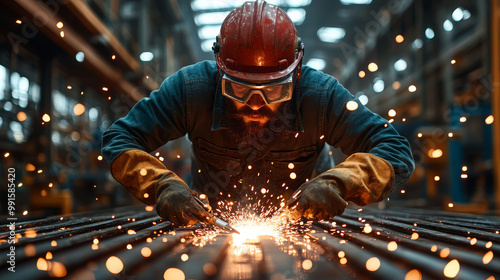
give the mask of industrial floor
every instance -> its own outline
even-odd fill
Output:
[[[12,254],[8,240],[12,230],[6,225],[0,226],[0,279],[170,279],[268,279],[272,280],[301,279],[500,279],[500,218],[492,216],[480,216],[403,208],[379,209],[346,209],[345,213],[329,222],[308,222],[295,224],[278,236],[263,236],[255,229],[253,238],[237,241],[238,236],[215,231],[210,228],[197,226],[188,228],[174,229],[169,222],[162,221],[153,209],[135,206],[103,212],[51,217],[38,220],[16,223],[15,234],[15,272],[9,271],[8,254]]]

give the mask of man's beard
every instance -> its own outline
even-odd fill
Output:
[[[239,111],[232,102],[228,102],[227,106],[229,113],[229,128],[231,131],[230,135],[234,143],[240,146],[252,146],[256,141],[260,145],[256,145],[258,150],[264,150],[267,146],[275,144],[278,139],[282,138],[285,123],[267,106],[262,107],[257,110],[253,110],[247,106],[243,106]],[[263,124],[257,121],[244,122],[244,116],[255,116],[257,115],[268,121]],[[282,110],[284,106],[282,105],[275,110]]]

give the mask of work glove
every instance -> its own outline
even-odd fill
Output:
[[[347,203],[342,197],[340,191],[334,182],[329,182],[318,177],[303,184],[294,194],[288,202],[291,218],[294,220],[303,217],[310,219],[315,218],[322,220],[327,220],[332,217],[339,215],[343,213]]]
[[[395,174],[392,165],[386,160],[372,154],[366,153],[355,153],[349,157],[343,162],[313,179],[305,183],[292,195],[287,204],[290,211],[290,215],[293,220],[301,217],[310,218],[317,218],[320,220],[327,220],[343,213],[348,201],[352,201],[356,204],[361,206],[380,201],[386,197],[394,188],[394,182]]]
[[[211,224],[215,223],[214,217],[203,207],[201,203],[196,201],[194,197],[198,197],[198,193],[190,189],[187,185],[178,183],[169,183],[169,185],[159,191],[156,200],[156,211],[161,217],[170,221],[173,225],[177,226],[192,225],[200,221]],[[208,205],[208,201],[205,199],[204,204]]]
[[[177,226],[194,224],[196,221],[211,222],[212,217],[193,197],[197,194],[191,190],[185,182],[173,172],[167,169],[162,162],[155,157],[144,151],[136,149],[130,149],[121,153],[113,159],[110,167],[113,177],[125,187],[136,198],[149,205],[156,205],[157,213],[163,218],[170,221]]]

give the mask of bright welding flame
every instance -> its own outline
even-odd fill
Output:
[[[239,234],[233,234],[233,241],[235,246],[240,246],[246,243],[253,243],[259,241],[259,236],[270,236],[275,238],[280,238],[281,234],[281,230],[284,226],[283,219],[279,216],[267,217],[269,218],[258,216],[252,213],[253,214],[248,214],[242,217],[237,217],[237,220],[231,221],[231,225],[241,233]]]

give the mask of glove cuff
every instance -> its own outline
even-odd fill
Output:
[[[351,201],[358,205],[365,205],[381,201],[393,190],[395,181],[395,173],[392,165],[385,159],[369,153],[354,153],[343,162],[320,175],[321,179],[331,182],[337,187],[341,194],[341,197],[347,201]]]
[[[136,149],[130,149],[119,154],[112,162],[110,166],[112,176],[120,183],[135,197],[141,201],[149,205],[155,205],[157,195],[170,184],[182,186],[190,190],[183,180],[174,173],[166,168],[163,163],[153,156],[144,151]]]

